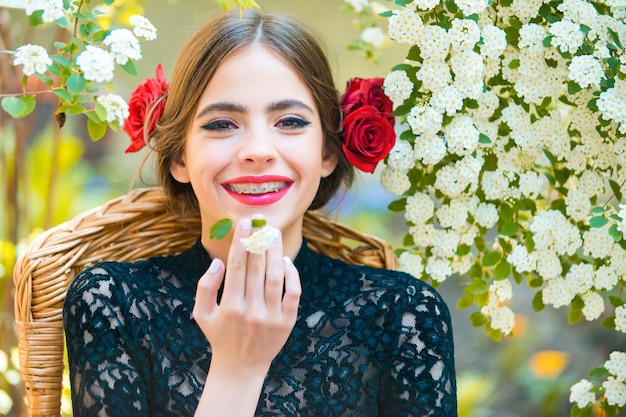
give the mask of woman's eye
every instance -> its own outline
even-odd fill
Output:
[[[235,124],[231,121],[222,119],[218,119],[210,122],[202,126],[203,130],[218,131],[225,131],[230,130],[236,128]]]
[[[298,117],[290,116],[291,117],[286,117],[279,120],[276,125],[282,128],[292,129],[301,128],[306,126],[310,124],[310,122]]]

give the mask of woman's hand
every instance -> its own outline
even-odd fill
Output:
[[[214,259],[208,270],[198,283],[193,316],[207,338],[212,348],[212,358],[209,372],[197,416],[205,405],[212,415],[221,415],[215,411],[219,409],[231,415],[253,415],[255,410],[263,383],[272,361],[285,344],[295,324],[301,292],[300,278],[297,270],[291,261],[283,256],[282,239],[278,239],[266,253],[260,255],[248,253],[240,241],[244,237],[248,237],[252,233],[251,220],[242,219],[235,230],[228,258],[228,266],[226,270],[222,261]],[[217,303],[217,293],[223,281],[224,285],[221,301]],[[235,408],[221,408],[219,404]]]

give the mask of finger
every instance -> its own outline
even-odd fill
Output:
[[[222,300],[232,303],[243,303],[245,298],[245,286],[248,256],[248,253],[241,242],[241,238],[248,237],[251,233],[252,228],[250,219],[241,219],[238,223],[233,235],[233,238],[229,252]]]
[[[292,261],[288,257],[284,257],[283,259],[285,283],[285,292],[283,296],[282,305],[283,314],[294,323],[296,319],[302,290],[299,273]]]
[[[198,282],[196,292],[196,296],[192,314],[193,314],[194,319],[199,320],[212,314],[218,307],[217,300],[217,296],[220,286],[224,279],[224,275],[225,270],[223,262],[218,259],[213,259],[208,269]]]
[[[266,253],[260,254],[249,253],[248,256],[247,272],[246,277],[246,302],[254,312],[264,314],[266,310],[265,289],[266,269]],[[255,214],[254,219],[262,219],[263,217]],[[253,228],[252,233],[256,232]]]
[[[282,236],[280,236],[274,243],[272,247],[267,250],[267,261],[265,281],[264,291],[265,293],[265,299],[268,310],[273,313],[280,313],[282,309],[281,303],[282,299],[285,279],[285,275],[283,257]]]

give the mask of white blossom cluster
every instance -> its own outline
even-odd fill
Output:
[[[604,367],[610,374],[602,384],[607,404],[614,406],[623,407],[626,403],[626,352],[613,351],[609,356],[609,360],[605,361]],[[586,379],[582,379],[570,388],[570,402],[576,403],[579,408],[583,408],[597,401],[596,396],[593,391],[593,384]]]
[[[242,243],[248,252],[255,254],[263,254],[267,250],[273,246],[276,241],[280,238],[280,230],[267,224],[252,233],[249,237],[240,239]]]
[[[507,3],[478,0],[454,0],[450,2],[416,0],[389,12],[388,38],[407,47],[407,58],[386,75],[384,89],[393,102],[403,134],[386,161],[380,183],[404,205],[408,246],[402,254],[402,268],[438,284],[454,274],[472,273],[472,266],[490,270],[479,263],[488,247],[501,252],[502,257],[494,267],[534,281],[543,306],[577,309],[582,320],[599,322],[614,314],[615,331],[626,333],[626,307],[609,305],[606,293],[626,286],[626,253],[623,242],[616,242],[615,233],[626,236],[626,203],[617,210],[607,206],[605,217],[610,221],[602,227],[589,223],[595,206],[601,206],[626,179],[626,4],[624,0],[565,0],[553,3],[542,0],[513,0]],[[508,334],[514,326],[514,314],[497,288],[509,279],[492,280],[482,277],[490,286],[488,301],[483,297],[474,298],[492,329]],[[583,407],[595,401],[594,383],[581,381],[572,391],[572,401]],[[607,381],[607,399],[620,406],[618,383]]]
[[[121,65],[128,64],[129,60],[136,61],[142,58],[141,50],[138,37],[148,40],[155,40],[157,33],[156,29],[148,19],[140,15],[132,15],[129,20],[134,29],[112,29],[99,45],[90,40],[76,58],[75,65],[86,81],[101,83],[107,83],[113,80],[116,64]],[[17,48],[13,62],[15,66],[22,65],[23,75],[30,76],[35,74],[44,76],[53,62],[45,48],[38,45],[27,44]],[[69,6],[66,10],[63,0],[25,0],[24,9],[29,16],[38,11],[42,11],[42,21],[47,22],[53,22],[62,18],[72,19],[71,14],[76,11],[76,6],[70,2]],[[127,104],[119,95],[109,93],[94,97],[95,101],[106,109],[106,122],[114,122],[121,127],[129,113]]]

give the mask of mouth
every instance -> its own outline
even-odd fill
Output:
[[[290,183],[285,181],[272,181],[274,182],[252,183],[237,183],[225,184],[225,188],[229,191],[237,194],[248,195],[256,195],[280,192],[282,190],[289,186]]]
[[[265,175],[267,176],[246,176],[235,178],[221,185],[229,195],[237,201],[246,205],[259,206],[272,204],[281,200],[287,193],[293,184],[291,179],[281,176]]]

